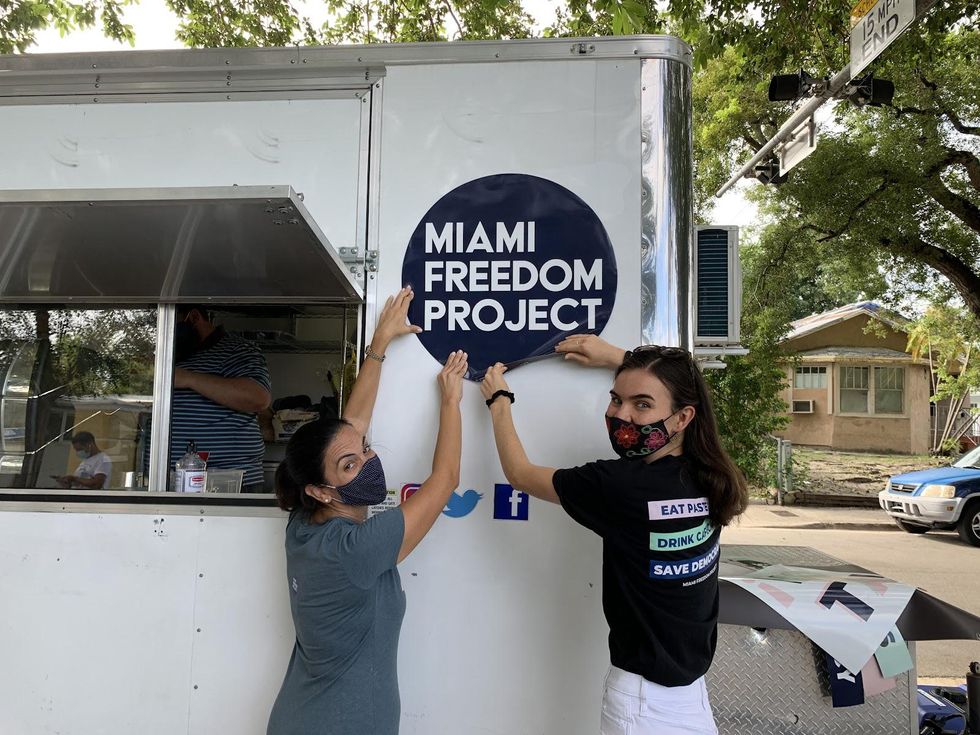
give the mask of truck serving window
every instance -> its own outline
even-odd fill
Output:
[[[150,441],[147,426],[153,403],[154,364],[157,336],[157,312],[156,307],[98,308],[75,309],[38,305],[0,310],[0,376],[3,390],[0,399],[0,486],[7,488],[74,489],[80,492],[145,487],[141,458]]]
[[[366,251],[348,246],[345,261],[329,242],[298,193],[288,185],[167,188],[0,190],[0,258],[7,266],[0,284],[0,443],[0,486],[17,502],[249,505],[272,505],[272,476],[288,435],[311,416],[336,415],[361,332]]]
[[[194,453],[207,464],[202,475],[206,493],[274,493],[274,473],[283,457],[286,442],[299,427],[318,418],[337,418],[352,382],[357,346],[359,308],[349,306],[248,304],[202,305],[182,304],[175,307],[174,372],[168,457],[168,488],[179,492],[184,478],[177,465],[193,442]],[[214,380],[226,381],[224,391],[213,392]]]

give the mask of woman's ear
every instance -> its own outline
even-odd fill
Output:
[[[684,406],[677,414],[678,425],[676,431],[678,432],[682,431],[688,427],[694,419],[696,414],[696,409],[692,406]]]
[[[322,504],[329,504],[334,499],[328,489],[318,485],[309,484],[305,486],[304,491],[307,495],[313,498]]]

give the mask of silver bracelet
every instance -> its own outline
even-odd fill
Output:
[[[371,347],[367,346],[364,353],[365,357],[376,360],[383,363],[386,356],[383,354],[379,354],[373,351]]]

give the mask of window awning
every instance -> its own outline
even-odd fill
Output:
[[[155,303],[240,302],[263,303],[291,302],[353,304],[363,301],[363,292],[304,205],[301,197],[289,185],[274,186],[0,191],[0,303]]]

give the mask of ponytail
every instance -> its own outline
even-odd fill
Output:
[[[305,492],[307,485],[315,485],[323,483],[324,459],[327,449],[342,427],[349,423],[340,419],[322,419],[300,427],[293,435],[286,446],[285,457],[279,465],[275,474],[275,492],[278,506],[286,511],[300,510],[311,513],[320,505],[318,501]]]

